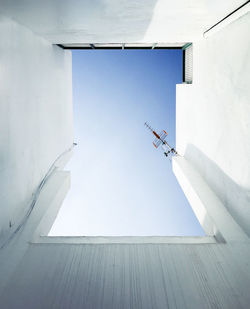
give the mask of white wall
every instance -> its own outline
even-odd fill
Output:
[[[190,162],[204,178],[210,187],[218,196],[234,218],[250,236],[250,110],[250,90],[249,83],[250,61],[250,43],[249,39],[250,19],[250,12],[208,38],[193,42],[194,53],[193,58],[194,64],[193,85],[177,85],[177,151]]]
[[[41,0],[0,0],[0,6],[5,13],[13,18],[54,43],[86,43],[139,42],[165,42],[169,43],[193,41],[196,38],[201,38],[204,31],[246,1],[242,0],[180,0],[176,1],[168,0],[138,0],[134,1],[120,0]]]
[[[214,308],[227,309],[248,309],[250,300],[249,288],[250,280],[250,271],[249,264],[250,254],[249,245],[241,244],[228,245],[222,244],[199,245],[149,244],[134,245],[122,244],[87,245],[71,244],[32,244],[0,298],[0,308],[17,309],[21,308],[30,309],[71,309],[88,308],[123,309],[210,309]]]
[[[24,216],[29,206],[33,193],[55,159],[60,154],[72,145],[72,111],[71,52],[66,52],[34,34],[29,30],[6,17],[0,16],[0,140],[0,245],[6,237],[14,231],[20,221]],[[9,227],[10,221],[13,226]]]
[[[54,207],[53,203],[43,203],[42,209],[36,206],[24,228],[12,244],[0,252],[0,307],[9,309],[76,308],[188,308],[192,309],[215,308],[249,308],[250,298],[249,242],[245,240],[221,244],[108,244],[101,245],[29,243],[33,236],[33,232],[49,206]],[[15,224],[25,212],[32,193],[54,159],[72,144],[71,93],[71,55],[56,47],[52,47],[48,42],[7,18],[1,17],[0,22],[0,127],[0,176],[0,225],[2,229],[2,237],[13,229],[8,227],[10,218]],[[194,42],[194,85],[180,85],[177,90],[177,149],[200,173],[237,221],[249,232],[249,187],[250,183],[249,170],[250,147],[249,142],[249,90],[248,86],[249,60],[249,50],[248,30],[250,25],[249,14],[208,39]],[[67,6],[63,15],[58,0],[49,3],[56,8],[48,11],[47,1],[0,1],[4,10],[38,32],[48,23],[56,21],[56,25],[44,31],[44,35],[52,40],[73,39],[97,41],[106,41],[110,38],[124,40],[123,33],[130,40],[144,38],[146,31],[158,23],[149,37],[157,40],[157,27],[172,26],[177,15],[169,13],[169,24],[162,24],[164,13],[159,9],[164,7],[163,2],[157,1],[159,18],[152,18],[153,23],[148,26],[150,18],[142,25],[135,20],[139,17],[130,10],[135,21],[127,29],[127,23],[119,23],[109,36],[109,27],[114,26],[115,17],[109,26],[99,22],[109,17],[106,5],[115,3],[106,0],[98,10],[86,12],[87,19],[86,28],[82,26],[85,18],[80,9],[75,17],[71,10],[78,10]],[[206,9],[215,17],[209,9],[218,5],[218,13],[224,6],[224,13],[238,1],[209,1],[201,1]],[[61,173],[54,175],[57,179],[56,185],[60,200],[69,184],[68,177]],[[199,13],[199,7],[192,8],[191,1],[183,1],[190,10],[198,11],[197,16],[203,26],[203,17]],[[183,37],[191,30],[182,26]],[[200,25],[193,34],[202,33]],[[73,18],[80,23],[79,27],[72,23]],[[91,19],[98,11],[100,18]],[[79,2],[87,7],[91,2]],[[182,35],[175,32],[177,39]],[[60,192],[62,182],[65,187]],[[47,225],[51,218],[46,218]]]

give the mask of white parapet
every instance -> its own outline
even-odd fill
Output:
[[[225,241],[229,242],[234,241],[249,241],[248,237],[229,213],[220,200],[207,184],[206,181],[190,163],[183,157],[178,156],[173,158],[172,165],[173,171],[187,198],[202,227],[207,235],[215,235],[218,241]]]

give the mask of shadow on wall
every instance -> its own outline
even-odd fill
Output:
[[[229,176],[225,174],[219,166],[205,155],[205,154],[192,144],[188,144],[185,152],[184,157],[189,160],[192,164],[204,178],[210,187],[220,199],[229,212],[246,233],[250,236],[250,189],[241,186],[234,182]]]
[[[28,0],[3,0],[0,5],[4,15],[10,16],[18,22],[55,43],[82,43],[87,42],[102,43],[106,42],[110,43],[115,42],[137,41],[142,40],[149,26],[153,16],[155,7],[158,0],[137,0],[133,1],[121,0],[67,0],[63,1],[59,0],[48,0],[40,1],[36,0],[32,1]]]

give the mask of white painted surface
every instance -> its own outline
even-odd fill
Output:
[[[250,301],[249,287],[250,279],[250,271],[249,267],[250,251],[249,245],[227,245],[223,244],[195,245],[144,245],[119,245],[115,244],[94,245],[32,244],[27,252],[0,299],[0,308],[17,309],[21,308],[30,309],[45,309],[49,308],[60,309],[97,308],[165,309],[169,308],[190,309],[208,309],[216,308],[233,309],[240,308],[248,309]]]
[[[6,246],[0,249],[0,294],[7,283],[10,277],[28,248],[30,239],[37,238],[38,233],[44,232],[47,227],[48,232],[57,214],[58,209],[62,203],[65,196],[69,189],[70,183],[70,176],[69,172],[61,171],[54,171],[52,175],[47,180],[41,192],[33,210],[29,216],[28,219],[19,231],[8,243]],[[43,223],[42,228],[40,225],[41,219]],[[49,218],[47,214],[48,211],[48,205],[49,207]]]
[[[240,242],[220,244],[36,244],[28,244],[28,240],[32,240],[32,233],[39,224],[41,217],[45,218],[44,231],[51,223],[52,216],[46,217],[46,210],[50,203],[45,203],[46,199],[41,200],[43,207],[35,209],[23,231],[15,238],[15,242],[0,254],[0,308],[8,309],[79,308],[144,308],[188,308],[192,309],[215,308],[249,308],[250,298],[249,290],[250,282],[250,250],[249,243]],[[177,148],[200,173],[240,225],[249,232],[249,189],[250,185],[249,162],[250,153],[249,134],[249,89],[248,85],[249,63],[249,41],[247,37],[250,22],[248,14],[210,38],[194,43],[194,84],[178,86],[177,99]],[[1,178],[4,188],[1,198],[8,197],[1,205],[8,205],[1,209],[1,227],[10,214],[20,210],[20,218],[27,203],[22,203],[38,183],[55,157],[71,144],[71,130],[70,81],[70,57],[61,50],[52,47],[26,29],[2,17],[0,21],[1,109],[1,146],[2,153]],[[76,33],[69,28],[60,29],[61,18],[67,16],[61,13],[57,0],[50,3],[55,10],[48,10],[47,2],[1,1],[2,6],[25,23],[41,31],[46,23],[51,30],[46,35],[51,38],[77,38]],[[91,38],[106,41],[109,37],[115,39],[128,30],[128,38],[144,37],[145,29],[136,28],[130,17],[131,28],[118,24],[117,33],[111,32],[110,36],[105,24],[95,24],[103,18],[90,20],[97,13],[88,11],[78,15],[82,18],[87,14],[86,24],[91,27],[77,36],[82,39]],[[146,35],[157,37],[156,29],[163,25],[156,17],[164,3],[159,0],[154,22],[150,26],[154,31]],[[219,12],[226,2],[210,1],[205,2],[208,8],[217,5]],[[66,180],[59,196],[64,194],[68,184]],[[227,1],[227,9],[232,6],[239,1]],[[69,9],[69,26],[74,17]],[[56,27],[51,27],[50,21],[56,22]],[[50,193],[52,197],[58,190],[54,189]],[[51,208],[56,211],[58,203]],[[70,8],[65,4],[65,12]],[[95,30],[90,37],[90,29]],[[98,29],[103,26],[103,33]],[[40,14],[32,14],[38,10]],[[27,2],[30,6],[27,11]]]
[[[61,244],[121,244],[200,244],[217,243],[216,239],[212,236],[87,236],[79,236],[75,237],[69,236],[43,236],[36,238],[34,242],[38,243]]]
[[[234,220],[220,200],[207,184],[205,180],[189,162],[183,157],[178,156],[173,158],[172,165],[173,163],[173,170],[189,202],[200,223],[207,235],[214,235],[219,242],[234,242],[249,241],[248,237],[241,228]]]
[[[176,1],[168,0],[138,0],[134,1],[120,0],[42,0],[44,1],[36,0],[0,0],[0,4],[3,11],[8,15],[54,43],[115,43],[119,42],[123,43],[144,42],[189,42],[201,37],[204,31],[245,2],[241,0],[222,0],[218,1],[214,0],[180,0]]]
[[[74,244],[34,243],[27,245],[27,240],[45,213],[45,229],[49,228],[46,214],[58,208],[58,200],[62,199],[68,184],[65,172],[59,172],[51,179],[44,191],[37,206],[24,230],[9,256],[9,260],[5,259],[0,261],[0,265],[10,267],[16,259],[16,254],[23,250],[22,241],[26,243],[25,248],[26,252],[18,266],[14,268],[11,277],[6,281],[0,294],[0,308],[17,309],[21,306],[26,309],[69,308],[73,309],[80,308],[115,308],[143,308],[188,308],[192,309],[209,308],[223,308],[227,309],[248,308],[250,297],[249,293],[250,275],[249,261],[250,257],[250,248],[248,243],[220,244],[207,243],[185,244],[181,243],[163,244]],[[6,271],[5,267],[1,269],[1,279]],[[49,202],[48,196],[55,202]],[[49,204],[51,209],[45,211]],[[61,180],[65,185],[62,189]],[[55,194],[57,199],[52,199]]]
[[[217,32],[221,30],[225,27],[229,25],[231,23],[235,21],[249,12],[250,12],[250,3],[249,0],[247,4],[247,2],[241,7],[224,19],[219,22],[210,29],[206,30],[203,35],[204,35],[205,38],[207,38]]]
[[[0,142],[0,206],[0,244],[16,228],[26,212],[32,199],[32,195],[53,162],[60,154],[72,145],[72,107],[71,72],[71,52],[62,50],[56,46],[52,46],[49,42],[35,35],[31,31],[7,18],[0,16],[0,23]]]
[[[250,62],[250,42],[249,38],[250,20],[250,14],[248,13],[222,30],[210,37],[193,43],[193,51],[194,69],[192,85],[177,85],[177,151],[191,163],[203,177],[239,225],[250,235],[250,115],[250,89],[249,84]]]

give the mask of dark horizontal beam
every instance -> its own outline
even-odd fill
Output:
[[[107,49],[121,49],[119,50],[126,49],[147,49],[151,50],[152,48],[152,46],[146,46],[148,47],[142,46],[134,46],[126,47],[126,44],[123,49],[122,46],[117,46],[113,47],[111,46],[101,47],[101,46],[99,47],[93,44],[90,44],[93,46],[85,46],[79,47],[81,46],[65,46],[62,44],[58,44],[56,45],[64,49],[69,50],[90,50]],[[154,49],[182,49],[182,47],[165,47],[159,46],[161,47],[154,47]],[[94,45],[94,49],[93,47]]]

